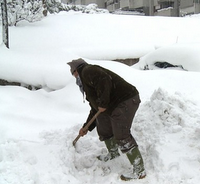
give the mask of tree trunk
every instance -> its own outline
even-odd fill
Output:
[[[3,38],[3,43],[7,46],[5,47],[9,48],[9,41],[8,28],[8,24],[7,9],[7,4],[6,0],[2,0],[1,4],[2,18],[2,27],[3,25],[2,29],[3,33],[2,32]]]

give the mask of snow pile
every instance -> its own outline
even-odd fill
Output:
[[[105,163],[98,160],[96,156],[100,154],[105,154],[106,150],[104,144],[98,140],[97,136],[95,131],[80,139],[77,143],[75,149],[72,145],[72,141],[77,136],[77,130],[82,125],[76,125],[64,130],[56,129],[48,131],[44,130],[39,133],[38,141],[30,141],[23,139],[9,139],[5,142],[1,142],[0,147],[0,169],[1,175],[0,180],[2,184],[12,183],[15,184],[22,183],[26,184],[33,183],[51,184],[58,183],[64,184],[65,183],[103,183],[108,184],[113,182],[118,183],[122,183],[119,179],[120,174],[132,168],[125,155],[121,155],[119,158]],[[186,99],[180,94],[171,95],[161,89],[157,89],[152,95],[150,100],[142,104],[139,109],[133,124],[132,131],[139,145],[142,154],[144,158],[148,176],[143,181],[135,181],[135,183],[144,183],[146,182],[163,184],[167,182],[171,184],[175,184],[180,182],[185,183],[198,183],[200,178],[199,174],[199,169],[200,155],[199,151],[200,147],[199,139],[200,127],[200,117],[197,106],[191,101]]]
[[[143,152],[146,153],[146,167],[149,172],[154,175],[155,178],[159,178],[159,183],[165,183],[167,177],[168,183],[179,183],[180,181],[183,183],[198,183],[199,177],[193,177],[198,175],[199,169],[200,155],[199,151],[200,147],[199,139],[200,123],[200,116],[197,110],[199,108],[193,102],[184,97],[180,94],[171,95],[161,89],[157,89],[152,95],[150,101],[144,103],[139,112],[134,125],[133,130],[138,139],[139,143],[142,147]]]

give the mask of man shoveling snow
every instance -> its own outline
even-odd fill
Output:
[[[76,82],[79,87],[81,92],[86,95],[86,100],[88,100],[91,108],[88,118],[86,122],[80,130],[78,135],[82,136],[86,135],[88,131],[92,131],[96,126],[100,141],[104,141],[108,151],[108,155],[101,155],[97,157],[99,160],[106,161],[113,159],[119,156],[118,148],[120,148],[121,152],[126,154],[129,160],[133,167],[132,173],[126,173],[121,175],[121,179],[123,180],[140,179],[145,178],[146,174],[142,157],[138,148],[138,146],[130,131],[133,119],[138,108],[140,103],[140,99],[138,90],[119,76],[111,71],[101,67],[97,65],[90,65],[80,58],[81,59],[74,60],[66,64],[70,64],[72,75],[76,78]],[[84,128],[90,121],[95,115],[99,111],[100,113],[88,128],[89,129]]]

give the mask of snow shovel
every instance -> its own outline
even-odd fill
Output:
[[[86,131],[86,129],[87,131],[89,127],[97,117],[97,116],[102,112],[98,111],[86,125],[83,129]],[[80,134],[74,139],[73,144],[74,147],[77,141],[78,141],[81,136]]]

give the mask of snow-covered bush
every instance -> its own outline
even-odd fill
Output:
[[[23,0],[17,1],[19,0],[7,0],[8,21],[8,22],[10,26],[15,25],[20,21],[25,20],[29,22],[34,22],[40,20],[43,16],[42,9],[43,11],[42,0]]]
[[[90,4],[88,5],[84,8],[82,12],[85,13],[109,13],[109,11],[105,9],[99,9],[97,5],[98,4]]]
[[[29,22],[33,22],[41,20],[43,17],[47,15],[47,12],[51,13],[58,13],[61,11],[68,11],[72,10],[75,11],[79,11],[83,13],[109,13],[109,11],[105,9],[99,9],[97,5],[95,4],[90,4],[86,6],[82,5],[70,5],[62,3],[61,0],[19,0],[21,1],[15,0],[7,0],[8,21],[9,25],[10,26],[17,25],[17,23],[23,20],[25,20]]]
[[[48,12],[51,13],[59,13],[61,11],[68,11],[72,10],[77,11],[81,11],[83,13],[109,13],[109,11],[105,9],[99,9],[97,5],[95,4],[90,4],[86,6],[84,5],[70,5],[62,3],[61,2],[60,0],[46,0],[46,4]]]
[[[47,7],[47,11],[50,13],[57,13],[63,10],[63,5],[60,0],[46,0],[45,3]]]

